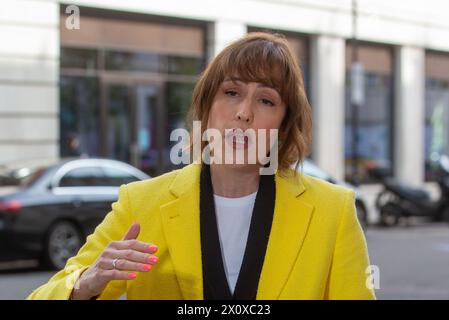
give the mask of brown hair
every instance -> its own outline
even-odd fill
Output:
[[[274,87],[279,93],[287,109],[280,130],[280,138],[278,157],[278,170],[286,170],[293,164],[298,161],[296,169],[309,153],[312,136],[312,128],[311,109],[306,95],[302,73],[294,54],[283,34],[260,32],[252,32],[233,42],[220,52],[208,65],[201,75],[195,86],[192,97],[192,102],[189,113],[189,126],[195,120],[201,121],[202,135],[206,128],[210,110],[215,96],[219,87],[226,77],[237,77],[243,81],[250,82],[259,82]],[[202,142],[201,152],[207,143]]]

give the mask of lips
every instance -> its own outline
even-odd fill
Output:
[[[250,144],[252,141],[250,140],[250,136],[244,134],[243,130],[241,129],[236,129],[234,128],[226,134],[226,139],[227,143],[231,145],[234,149],[247,149]]]

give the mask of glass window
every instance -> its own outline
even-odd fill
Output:
[[[193,83],[167,82],[167,91],[166,95],[168,111],[168,117],[169,121],[168,128],[169,132],[174,129],[187,127],[185,122],[187,113],[191,103],[192,94],[195,84]]]
[[[155,175],[160,164],[160,147],[159,147],[162,137],[160,126],[164,123],[160,119],[161,115],[158,111],[160,104],[159,102],[160,90],[159,86],[151,84],[140,84],[135,89],[136,98],[135,101],[135,122],[136,126],[135,130],[136,146],[140,159],[139,168],[143,171],[151,175]]]
[[[162,59],[160,55],[153,53],[132,52],[120,51],[114,51],[107,50],[105,53],[105,69],[108,70],[134,71],[145,72],[156,72],[163,71],[161,65]]]
[[[71,48],[66,48],[62,47],[61,50],[61,68],[74,68],[90,70],[94,70],[98,68],[97,63],[98,50],[89,49]]]
[[[445,154],[449,155],[449,55],[429,51],[426,55],[426,76],[425,99],[425,178],[426,181],[434,181],[438,173],[438,160],[440,155]]]
[[[97,167],[80,167],[82,168],[77,168],[70,171],[64,175],[59,184],[60,187],[84,187],[105,186],[105,177],[101,168]]]
[[[194,75],[199,74],[203,68],[203,60],[199,58],[193,57],[171,56],[167,57],[168,68],[167,72],[170,74]]]
[[[108,116],[107,121],[108,123],[107,138],[108,151],[107,158],[114,159],[126,162],[130,162],[130,156],[129,152],[132,139],[132,132],[130,126],[130,118],[132,115],[132,107],[130,103],[130,95],[128,86],[124,85],[114,85],[109,86],[108,95]]]
[[[106,181],[108,186],[122,186],[120,185],[140,180],[140,179],[126,171],[117,168],[107,167],[102,167],[106,179],[104,180]]]
[[[354,180],[353,169],[355,165],[358,173],[358,182],[368,183],[372,181],[366,172],[369,167],[379,165],[393,167],[393,128],[392,124],[393,110],[393,81],[392,50],[388,47],[364,44],[359,46],[359,60],[364,67],[365,75],[364,85],[365,95],[364,105],[357,106],[358,121],[358,128],[357,132],[358,140],[356,150],[353,150],[353,107],[351,103],[351,88],[350,75],[352,52],[352,46],[348,43],[346,53],[346,81],[345,124],[345,178],[350,181]]]
[[[96,78],[82,77],[62,76],[60,80],[60,152],[62,157],[97,156],[100,154],[99,145],[99,125],[98,82]]]
[[[187,113],[191,103],[192,94],[195,83],[189,83],[169,82],[167,85],[166,99],[167,103],[167,117],[168,121],[166,127],[167,132],[166,136],[168,141],[165,145],[165,160],[166,170],[175,169],[177,166],[172,165],[170,159],[170,149],[179,142],[176,141],[170,141],[170,135],[173,130],[182,128],[184,129],[188,129],[188,125],[186,122]]]
[[[60,40],[61,44],[60,137],[60,148],[61,156],[102,156],[127,162],[152,175],[161,174],[166,168],[165,154],[169,155],[169,140],[166,134],[173,128],[183,127],[195,80],[205,66],[205,40],[206,24],[195,21],[191,21],[170,19],[166,21],[144,14],[119,12],[86,8],[82,8],[84,28],[79,32],[73,32],[64,28],[65,13],[61,10]]]

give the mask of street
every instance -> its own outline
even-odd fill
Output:
[[[421,224],[408,227],[400,227],[389,229],[371,228],[366,233],[371,264],[379,266],[380,274],[380,290],[376,290],[377,299],[449,299],[449,224]]]
[[[38,271],[31,269],[23,269],[15,271],[10,270],[6,271],[0,271],[0,300],[8,300],[25,299],[28,294],[32,292],[36,288],[47,281],[53,274],[53,272],[43,271]]]
[[[449,224],[421,224],[417,223],[409,227],[399,227],[388,229],[373,227],[369,228],[366,232],[371,264],[379,266],[380,276],[380,289],[376,290],[377,299],[449,299]],[[25,269],[11,269],[0,271],[0,299],[23,299],[35,288],[44,283],[52,276],[54,272],[38,271],[34,268]]]

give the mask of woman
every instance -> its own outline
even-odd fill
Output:
[[[305,93],[301,72],[286,39],[281,34],[251,33],[227,46],[207,67],[194,89],[191,111],[191,119],[201,121],[202,130],[215,129],[223,135],[222,147],[245,151],[245,163],[227,163],[194,163],[150,180],[123,185],[120,189],[118,201],[112,205],[112,210],[87,241],[76,256],[70,259],[64,269],[30,295],[30,299],[115,299],[126,293],[128,299],[375,299],[374,293],[368,284],[366,271],[369,264],[365,239],[356,217],[353,191],[295,172],[290,166],[300,163],[308,153],[311,137],[311,112]],[[261,149],[259,137],[253,142],[237,130],[278,129],[279,143],[270,142],[265,145],[278,153],[277,173],[261,175],[260,169],[272,164],[258,160],[255,164],[248,161],[249,144]],[[208,143],[204,142],[200,145],[203,151]]]

